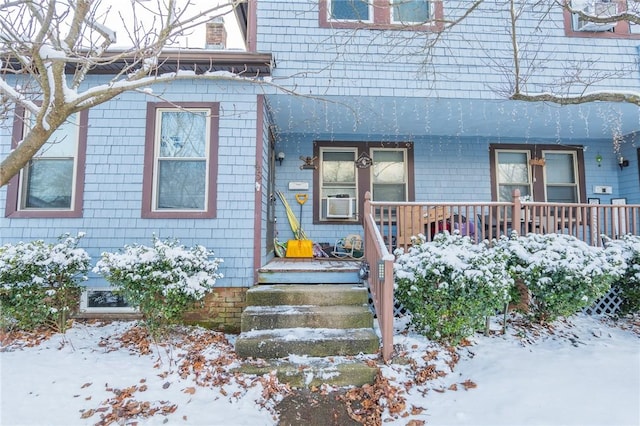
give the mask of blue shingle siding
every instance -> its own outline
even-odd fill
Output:
[[[126,93],[111,101],[90,109],[87,150],[83,217],[78,219],[16,219],[0,218],[0,243],[39,239],[52,240],[64,233],[87,232],[81,244],[96,261],[102,251],[116,251],[128,243],[150,244],[153,235],[163,238],[177,238],[186,245],[202,244],[215,251],[216,256],[225,259],[220,271],[226,276],[217,283],[221,286],[249,286],[253,284],[253,207],[254,203],[256,114],[255,107],[255,95],[238,93],[230,89],[217,94],[208,82],[175,82],[169,85],[153,87],[155,92],[174,102],[201,100],[220,102],[221,111],[234,111],[233,115],[222,113],[220,118],[217,219],[141,219],[142,186],[147,102],[157,102],[155,98],[133,93]],[[0,153],[7,154],[10,138],[5,126],[0,126]],[[0,205],[4,206],[7,192],[4,188],[0,190]],[[96,77],[90,77],[91,83],[98,81]],[[207,94],[193,97],[193,93]],[[95,277],[90,284],[99,282]]]
[[[397,89],[393,96],[421,96],[466,97],[474,82],[484,83],[479,90],[483,98],[496,98],[495,92],[487,84],[501,82],[500,63],[511,67],[512,55],[509,28],[508,7],[487,2],[448,33],[444,34],[439,44],[429,56],[430,63],[423,68],[423,55],[417,53],[426,43],[426,37],[419,32],[403,31],[359,30],[320,28],[318,22],[318,1],[261,0],[258,9],[258,51],[272,51],[278,65],[274,72],[277,76],[288,76],[300,72],[308,72],[294,81],[304,92],[320,87],[327,90],[325,95],[341,95],[358,96],[352,89],[364,76],[370,88],[384,88],[384,81],[391,80]],[[546,58],[544,69],[539,67],[530,79],[531,90],[537,90],[539,83],[548,83],[563,76],[571,60],[593,60],[593,72],[612,70],[613,62],[623,67],[636,67],[637,54],[636,50],[637,40],[611,39],[597,39],[598,48],[594,50],[594,39],[565,37],[562,11],[556,7],[551,14],[527,6],[519,23],[519,46],[524,55],[522,65],[526,66],[529,57]],[[454,17],[469,6],[469,2],[446,1],[444,5],[445,19]],[[608,83],[613,87],[640,87],[638,75],[628,74]],[[371,91],[370,96],[380,95]]]

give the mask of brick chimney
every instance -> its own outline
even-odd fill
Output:
[[[206,39],[205,48],[215,50],[221,50],[226,48],[226,43],[227,35],[222,17],[217,17],[206,23]]]

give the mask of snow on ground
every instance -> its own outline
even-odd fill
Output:
[[[383,375],[405,401],[405,410],[394,412],[387,403],[382,424],[405,424],[451,425],[640,425],[640,337],[637,330],[626,330],[595,317],[579,316],[548,329],[528,330],[510,327],[505,335],[475,336],[471,345],[451,351],[412,333],[396,333],[395,344],[403,359],[382,367]],[[76,324],[63,336],[58,334],[34,347],[5,346],[0,353],[0,425],[82,425],[105,424],[116,415],[154,414],[146,418],[131,418],[122,424],[237,425],[277,425],[276,404],[287,391],[272,378],[259,378],[232,373],[239,363],[232,351],[233,336],[193,329],[172,345],[160,346],[145,340],[133,322],[116,322],[108,324]]]
[[[513,426],[536,425],[604,425],[629,426],[640,425],[640,335],[637,330],[625,330],[611,326],[597,318],[582,315],[571,318],[570,322],[555,322],[552,329],[527,330],[508,328],[506,335],[475,336],[473,345],[459,349],[461,357],[453,372],[431,384],[422,402],[425,411],[414,418],[423,420],[430,425],[506,425]],[[408,401],[421,401],[414,388],[413,394],[408,396]],[[407,424],[404,419],[390,424]],[[448,390],[453,385],[456,391]]]

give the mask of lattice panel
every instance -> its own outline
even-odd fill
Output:
[[[613,314],[617,313],[623,300],[619,295],[619,289],[614,286],[609,292],[590,307],[584,309],[583,312],[589,315]],[[403,317],[408,313],[401,303],[396,300],[394,304],[394,317]],[[373,302],[369,291],[369,307],[375,318],[377,317]]]
[[[408,313],[401,303],[396,300],[394,302],[394,317],[397,317],[396,318],[405,316]],[[377,318],[377,316],[374,305],[373,300],[371,296],[370,289],[369,291],[369,300],[368,298],[369,308],[375,317],[373,318]]]
[[[619,289],[616,287],[612,287],[610,291],[606,295],[601,298],[592,306],[584,309],[585,313],[590,315],[595,314],[613,314],[617,313],[619,309],[623,299],[619,296]]]

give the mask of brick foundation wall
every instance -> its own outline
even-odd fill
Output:
[[[216,330],[231,333],[239,333],[241,316],[243,310],[246,305],[246,293],[249,288],[235,287],[222,287],[216,288],[209,294],[205,298],[203,307],[186,313],[184,317],[185,322],[189,324],[197,325]]]

